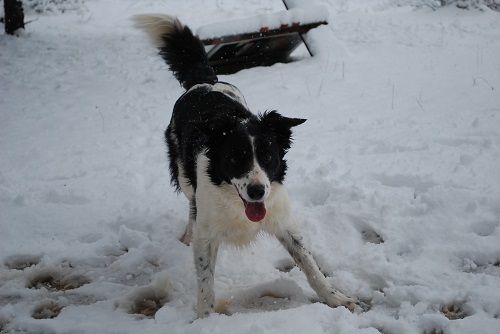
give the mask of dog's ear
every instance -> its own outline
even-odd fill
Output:
[[[261,121],[266,125],[277,128],[286,128],[290,129],[292,127],[297,126],[304,123],[307,119],[295,118],[289,118],[280,114],[275,110],[270,111],[266,111],[261,117]]]
[[[292,140],[292,135],[291,128],[299,125],[305,122],[307,119],[295,118],[290,118],[283,116],[274,110],[272,111],[266,112],[260,116],[260,120],[263,125],[268,128],[272,130],[276,135],[278,142],[282,148],[286,151],[290,148]]]

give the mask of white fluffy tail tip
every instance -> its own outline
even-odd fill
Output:
[[[162,14],[139,14],[135,15],[131,18],[134,23],[134,27],[143,30],[149,37],[155,46],[159,48],[165,45],[164,44],[162,37],[165,34],[172,33],[176,29],[182,29],[183,27],[182,23],[175,17],[173,16]]]

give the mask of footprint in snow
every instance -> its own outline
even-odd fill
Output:
[[[51,319],[57,317],[63,308],[65,306],[63,306],[52,300],[48,300],[37,305],[33,310],[31,314],[32,318],[37,319]]]
[[[164,305],[170,301],[173,288],[166,278],[159,279],[149,285],[136,288],[119,302],[118,302],[117,306],[125,310],[127,313],[135,315],[138,319],[145,318],[153,318],[158,310]]]
[[[464,259],[463,271],[468,273],[481,274],[485,274],[495,276],[500,276],[500,260],[496,259],[493,259],[489,261],[482,262],[476,262],[470,259]]]
[[[295,281],[284,279],[280,279],[275,281],[264,283],[245,291],[240,291],[236,294],[231,295],[231,299],[221,299],[216,302],[215,309],[217,313],[229,315],[236,313],[252,313],[295,308],[307,304],[312,303]]]
[[[0,332],[1,334],[8,333],[7,329],[9,322],[7,318],[1,317],[0,318]]]
[[[441,307],[441,312],[444,316],[450,320],[453,320],[462,319],[470,315],[466,313],[463,308],[463,303],[453,303],[451,304],[445,305]]]
[[[350,219],[355,229],[358,230],[361,235],[362,239],[365,243],[369,243],[378,244],[384,243],[384,240],[380,234],[373,228],[363,219],[357,216],[351,216]]]
[[[26,287],[32,289],[32,288],[39,289],[44,288],[50,291],[63,291],[75,289],[91,282],[88,278],[82,275],[70,273],[65,273],[61,270],[53,268],[40,268],[33,271],[29,276],[27,280]]]
[[[495,231],[499,224],[495,221],[483,221],[481,222],[476,223],[472,226],[472,230],[475,234],[479,236],[486,237],[492,235]]]
[[[41,258],[42,257],[38,255],[20,254],[15,254],[17,255],[12,255],[8,257],[7,258],[4,262],[5,266],[9,269],[14,270],[23,270],[29,267],[36,265],[40,262]]]
[[[133,306],[129,311],[129,313],[134,314],[141,316],[152,318],[161,307],[167,302],[164,298],[153,293],[152,293],[137,297],[134,301]]]
[[[362,239],[366,242],[375,244],[379,244],[384,243],[384,239],[374,230],[369,227],[366,227],[361,231]]]
[[[286,258],[275,262],[275,265],[274,265],[276,269],[282,272],[288,273],[289,272],[296,266],[295,262],[292,259]]]
[[[424,334],[444,334],[444,333],[443,329],[439,328],[432,328],[434,329],[426,330],[422,333]]]

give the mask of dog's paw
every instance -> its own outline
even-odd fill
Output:
[[[343,306],[353,313],[358,314],[362,314],[360,313],[367,312],[371,307],[371,306],[368,302],[357,300],[354,299],[354,301],[350,301],[344,304],[338,306]]]
[[[214,312],[215,310],[215,313],[227,315],[229,316],[233,314],[232,313],[230,310],[231,302],[231,300],[218,300],[215,305]]]
[[[370,309],[370,304],[366,301],[362,301],[356,298],[349,297],[345,295],[339,291],[335,290],[331,290],[329,296],[325,297],[326,304],[333,308],[341,306],[345,307],[354,313],[361,313],[366,311]]]
[[[357,313],[357,314],[369,311],[371,309],[371,305],[370,301],[366,300],[357,300],[354,304],[354,306],[352,310],[350,309],[353,313]]]
[[[338,306],[343,306],[353,313],[358,314],[362,313],[366,311],[367,305],[364,303],[360,301],[353,298],[349,298],[353,300],[342,304]]]

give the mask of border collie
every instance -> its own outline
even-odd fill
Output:
[[[134,16],[135,26],[145,31],[159,50],[160,55],[186,91],[175,104],[171,120],[165,134],[170,164],[171,181],[177,190],[184,193],[190,204],[189,221],[181,241],[192,245],[198,285],[197,312],[198,317],[205,317],[214,311],[214,271],[219,243],[224,242],[239,246],[249,244],[261,231],[274,235],[290,254],[322,301],[332,307],[344,306],[351,310],[359,309],[359,302],[332,288],[318,267],[311,253],[305,247],[291,216],[288,195],[283,184],[287,167],[285,156],[291,145],[291,128],[304,123],[305,119],[286,117],[273,110],[259,115],[251,113],[241,92],[233,85],[219,81],[209,64],[204,47],[199,39],[175,17],[155,14]]]

